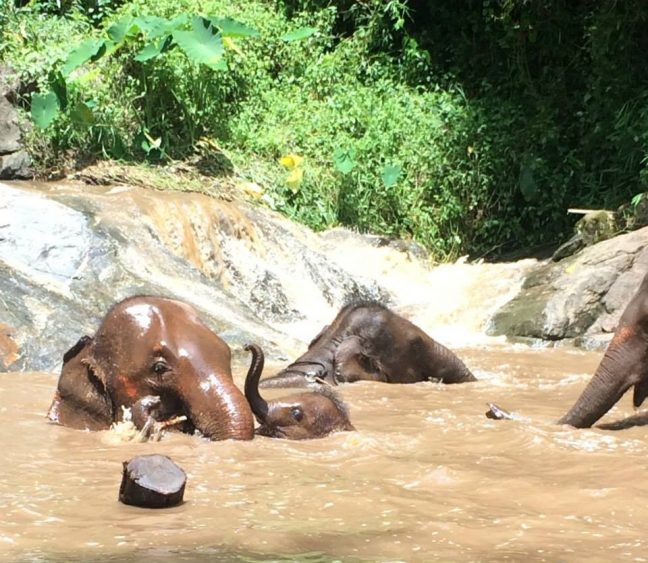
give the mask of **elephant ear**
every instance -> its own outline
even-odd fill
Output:
[[[106,389],[106,380],[102,372],[92,358],[93,338],[84,335],[63,357],[63,364],[55,395],[46,417],[51,421],[62,425],[80,429],[100,430],[109,428],[113,420],[113,406]]]
[[[633,398],[633,404],[635,408],[640,407],[643,402],[648,395],[648,378],[646,378],[637,383],[634,387]]]

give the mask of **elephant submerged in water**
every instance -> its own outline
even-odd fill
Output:
[[[453,352],[433,339],[417,326],[377,302],[352,303],[342,308],[332,323],[324,328],[310,344],[307,351],[295,361],[276,375],[262,381],[260,387],[303,387],[315,376],[333,385],[361,380],[380,381],[390,383],[412,383],[421,381],[434,380],[446,383],[459,383],[476,381],[475,376]]]
[[[648,394],[648,273],[643,279],[637,291],[622,314],[615,332],[594,375],[573,406],[558,422],[578,428],[587,428],[592,426],[614,406],[629,388],[634,386],[633,403],[635,407],[641,406]],[[490,405],[490,409],[486,414],[491,418],[511,418],[510,414],[494,405]]]
[[[196,310],[186,303],[162,297],[138,296],[120,301],[108,311],[94,337],[84,336],[64,355],[62,368],[54,398],[46,416],[50,421],[77,429],[104,430],[125,419],[125,411],[130,411],[134,425],[142,431],[142,439],[177,421],[182,421],[181,430],[191,433],[197,430],[212,440],[235,439],[248,440],[254,437],[254,415],[247,399],[234,383],[231,372],[231,352],[229,346],[201,321]],[[299,439],[319,437],[338,429],[352,429],[343,404],[332,392],[304,393],[260,406],[262,401],[253,389],[263,370],[263,353],[257,345],[248,345],[254,356],[247,376],[246,388],[258,418],[264,407],[269,411],[258,433],[269,436]],[[339,409],[338,419],[326,417],[331,408],[329,403]],[[289,425],[284,421],[286,412],[293,418]]]
[[[309,386],[310,391],[292,395],[268,402],[262,398],[258,391],[259,381],[263,369],[264,357],[261,348],[255,345],[247,345],[246,349],[250,351],[253,357],[245,384],[245,393],[254,414],[260,424],[256,431],[259,435],[292,439],[296,440],[323,437],[333,432],[356,430],[350,422],[347,408],[328,383],[314,381]]]
[[[188,417],[181,430],[191,433],[196,429],[211,440],[235,439],[250,440],[254,434],[254,422],[250,408],[242,392],[234,384],[230,368],[231,354],[229,346],[201,321],[196,310],[186,303],[161,297],[137,296],[120,301],[108,311],[94,337],[84,336],[65,354],[55,396],[47,416],[53,422],[76,428],[94,430],[108,429],[112,423],[123,421],[125,408],[139,414],[154,404],[157,417],[164,419],[182,415]]]

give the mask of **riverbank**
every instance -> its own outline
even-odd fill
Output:
[[[260,342],[272,360],[294,358],[345,303],[355,300],[377,299],[406,316],[444,344],[458,348],[493,339],[514,338],[533,344],[574,344],[601,350],[610,338],[618,318],[645,271],[648,260],[645,250],[648,231],[640,230],[594,245],[560,262],[528,260],[493,264],[482,262],[435,265],[416,244],[338,229],[316,233],[247,198],[237,186],[215,198],[201,193],[154,190],[120,183],[115,177],[108,186],[69,181],[44,183],[18,182],[0,184],[0,292],[0,370],[58,370],[62,353],[84,334],[92,334],[103,315],[114,302],[134,294],[168,295],[194,304],[237,353],[246,341]]]

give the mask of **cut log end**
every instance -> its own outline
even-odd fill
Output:
[[[123,462],[123,474],[119,494],[119,499],[122,503],[147,508],[163,508],[175,506],[182,503],[186,481],[186,473],[167,456],[153,454],[137,456],[128,461]]]

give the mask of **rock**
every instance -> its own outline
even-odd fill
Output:
[[[172,507],[182,503],[187,478],[185,472],[167,456],[154,454],[137,456],[127,462],[123,462],[123,474],[119,494],[119,499],[122,503],[147,508],[163,508]]]
[[[21,81],[19,75],[9,66],[5,64],[0,64],[0,97],[5,98],[11,98],[21,89]]]
[[[488,335],[503,335],[516,339],[536,339],[555,342],[571,342],[585,347],[602,348],[609,342],[621,315],[648,269],[648,227],[640,230],[613,238],[588,247],[578,254],[557,262],[545,262],[529,275],[523,284],[520,293],[496,312],[489,323]]]
[[[620,225],[615,212],[600,210],[586,213],[575,225],[574,229],[575,233],[572,238],[557,249],[552,257],[553,261],[558,261],[576,253],[583,248],[607,239],[611,238],[620,231]]]
[[[26,151],[22,147],[21,141],[22,133],[17,112],[10,101],[16,102],[16,98],[21,85],[18,77],[10,68],[4,65],[0,65],[0,179],[27,179],[33,176],[31,168],[31,159]]]
[[[19,151],[9,154],[0,157],[0,179],[4,180],[9,179],[28,179],[33,177],[33,172],[31,168],[31,159],[27,152],[23,150],[19,150]]]
[[[514,418],[512,414],[493,403],[487,403],[488,409],[485,413],[486,417],[493,420],[513,420]]]
[[[390,295],[375,281],[350,272],[328,256],[317,234],[264,208],[224,202],[201,194],[162,192],[138,188],[60,184],[0,184],[0,321],[13,329],[11,339],[18,351],[4,354],[9,360],[0,369],[59,371],[63,353],[84,334],[92,335],[106,311],[117,301],[136,294],[164,295],[193,303],[207,323],[243,358],[242,345],[252,340],[261,344],[271,358],[301,349],[347,300],[379,298],[389,301]]]
[[[0,155],[4,155],[15,152],[21,149],[20,138],[21,140],[21,132],[18,123],[18,119],[17,112],[5,97],[0,96]]]
[[[0,322],[0,371],[7,371],[12,364],[19,358],[18,350],[18,346],[14,339],[15,329]]]

